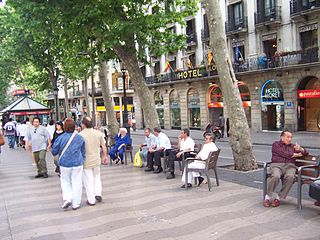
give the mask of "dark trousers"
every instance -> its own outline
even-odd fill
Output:
[[[222,126],[220,128],[221,130],[221,134],[223,138],[224,136],[224,130],[225,128],[226,127]]]
[[[175,169],[175,161],[182,161],[183,159],[183,154],[179,157],[177,159],[176,154],[180,151],[178,150],[171,150],[169,153],[168,164],[168,168],[169,172],[174,173]],[[184,157],[185,159],[189,157],[194,157],[194,155],[189,153],[184,153]]]
[[[158,166],[156,167],[161,168],[161,157],[163,157],[165,153],[164,149],[163,151],[148,152],[147,155],[147,167],[152,168],[154,167],[152,166]]]

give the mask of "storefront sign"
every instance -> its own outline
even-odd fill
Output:
[[[52,111],[48,110],[43,110],[45,111],[35,111],[25,112],[27,111],[21,112],[12,112],[9,114],[14,115],[41,115],[48,114]]]
[[[286,104],[287,107],[292,107],[293,106],[293,102],[289,101],[287,101]]]
[[[200,73],[200,69],[193,69],[191,70],[190,70],[179,72],[176,74],[177,79],[180,80],[184,79],[193,78],[201,77],[203,76],[201,72]]]
[[[210,102],[212,103],[208,103],[208,108],[223,108],[223,102]],[[243,107],[251,107],[251,101],[243,101],[242,103]]]
[[[317,23],[308,25],[300,27],[299,28],[299,33],[310,31],[317,30],[318,28],[318,27]]]
[[[301,99],[307,99],[316,98],[320,98],[320,89],[316,90],[298,90],[298,98]]]
[[[172,101],[170,104],[170,108],[173,109],[179,108],[180,110],[180,102],[178,101]]]
[[[103,112],[107,111],[106,110],[105,106],[97,106],[96,109],[96,111]],[[132,111],[133,106],[132,104],[128,104],[127,106],[127,110],[130,111]],[[114,106],[114,111],[120,111],[120,106]],[[122,111],[124,111],[124,106],[122,106]]]
[[[270,40],[277,39],[277,34],[268,34],[270,35],[266,35],[262,36],[262,41],[266,41]]]

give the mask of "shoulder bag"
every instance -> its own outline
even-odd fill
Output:
[[[59,161],[61,158],[64,154],[67,149],[71,143],[73,139],[77,133],[75,130],[70,138],[62,151],[60,156],[59,157]]]

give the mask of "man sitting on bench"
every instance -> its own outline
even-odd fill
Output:
[[[170,151],[168,161],[168,171],[169,173],[166,178],[168,179],[172,179],[175,177],[174,172],[174,162],[177,161],[182,161],[183,154],[185,154],[185,158],[190,157],[195,155],[196,154],[193,155],[188,152],[193,152],[195,143],[193,139],[189,137],[190,133],[189,129],[185,128],[186,129],[181,130],[181,132],[178,139],[178,148],[180,149],[175,149]]]
[[[296,169],[295,162],[296,158],[308,155],[308,151],[297,144],[291,144],[292,138],[292,133],[286,130],[281,133],[280,137],[280,141],[274,142],[272,146],[271,172],[271,176],[268,185],[267,190],[267,194],[263,202],[263,207],[270,207],[271,204],[274,207],[278,207],[280,204],[280,199],[285,199],[289,192],[294,182]],[[282,176],[283,178],[282,183],[282,187],[279,194],[276,194],[274,199],[272,201],[271,199],[275,189],[279,183]]]

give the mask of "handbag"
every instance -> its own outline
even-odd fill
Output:
[[[64,154],[67,149],[71,143],[73,139],[77,133],[75,130],[72,135],[63,149],[59,157],[59,161]]]
[[[318,183],[313,182],[313,183],[310,184],[309,191],[309,196],[314,199],[318,201],[320,201],[320,184]]]
[[[0,146],[4,145],[5,144],[4,137],[3,135],[0,135]]]

